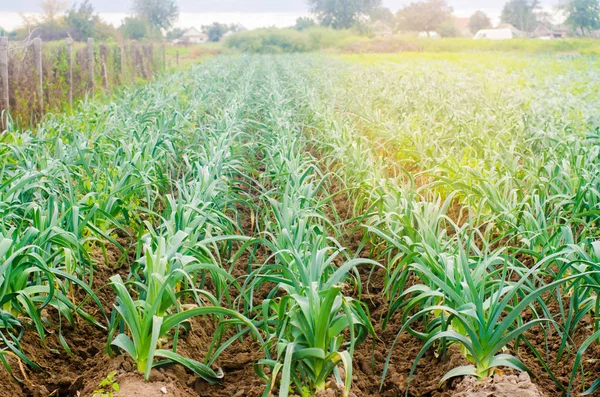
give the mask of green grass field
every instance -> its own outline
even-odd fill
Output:
[[[468,375],[497,391],[511,384],[548,395],[598,394],[600,366],[600,229],[600,70],[597,56],[499,53],[410,52],[397,54],[343,55],[215,56],[199,65],[164,75],[148,85],[122,90],[108,101],[86,102],[73,114],[47,115],[37,130],[20,130],[10,125],[0,138],[0,255],[0,358],[8,375],[0,383],[6,395],[128,395],[128,391],[215,396],[345,396],[448,395],[471,391]]]

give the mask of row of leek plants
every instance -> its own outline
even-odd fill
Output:
[[[66,352],[70,353],[68,342],[62,335],[62,326],[77,326],[77,316],[102,329],[109,321],[93,288],[94,271],[102,259],[89,253],[94,250],[104,251],[104,264],[117,267],[120,263],[108,263],[107,245],[112,244],[123,253],[119,261],[124,262],[127,256],[121,235],[135,238],[160,223],[160,211],[166,207],[185,207],[184,197],[188,196],[194,206],[171,211],[173,217],[186,217],[185,211],[202,211],[214,173],[225,174],[219,161],[226,162],[228,157],[213,151],[219,146],[213,143],[221,139],[215,131],[203,133],[213,140],[210,145],[196,143],[205,137],[199,134],[197,125],[213,123],[215,129],[229,128],[230,116],[215,117],[226,102],[241,103],[240,98],[222,83],[244,71],[244,64],[235,69],[223,69],[219,64],[205,66],[210,73],[180,74],[165,77],[150,85],[121,92],[108,103],[94,102],[83,104],[78,114],[50,116],[35,130],[20,130],[10,125],[0,138],[0,211],[2,215],[0,225],[0,319],[2,361],[10,371],[6,354],[14,355],[33,367],[38,367],[21,352],[20,341],[24,333],[31,329],[44,341],[48,333],[58,329],[58,336]],[[199,217],[191,222],[210,224],[216,237],[231,225],[229,221],[216,222],[211,218],[220,217],[213,208],[208,208],[205,222]],[[101,308],[94,318],[85,311],[90,300]],[[150,247],[155,251],[163,231],[159,231]],[[197,248],[204,256],[209,256],[209,248]],[[186,185],[192,179],[198,181],[198,186]],[[209,270],[196,272],[201,279]],[[174,219],[175,228],[186,228]],[[197,156],[197,150],[205,150],[204,157]],[[214,165],[203,161],[207,158],[214,159]],[[138,250],[140,257],[150,251],[142,253],[141,242]],[[191,233],[207,228],[198,226]]]
[[[314,82],[314,75],[306,76],[306,85],[317,84],[327,88],[324,95],[315,98],[313,107],[323,122],[323,132],[316,131],[319,140],[329,145],[330,151],[346,168],[346,183],[364,192],[356,208],[363,210],[373,205],[376,210],[364,226],[383,246],[388,265],[386,292],[392,306],[387,320],[400,309],[403,320],[400,332],[407,331],[422,339],[424,344],[411,371],[415,371],[417,362],[430,347],[445,351],[450,344],[459,344],[470,366],[454,368],[442,380],[461,375],[489,376],[498,365],[527,370],[517,356],[522,339],[547,368],[548,359],[523,337],[526,330],[538,325],[546,332],[557,331],[562,338],[560,358],[577,324],[586,315],[595,315],[598,263],[594,261],[593,241],[598,236],[594,224],[598,212],[597,171],[597,148],[585,146],[595,137],[585,133],[579,138],[558,135],[541,114],[533,113],[528,120],[532,125],[520,131],[516,129],[493,132],[499,125],[520,125],[516,122],[482,124],[479,130],[464,130],[471,124],[445,109],[458,103],[466,109],[472,104],[482,111],[480,104],[470,99],[448,102],[448,98],[459,92],[453,84],[465,84],[484,90],[485,86],[467,77],[444,85],[449,73],[462,76],[462,71],[424,70],[420,65],[418,71],[404,69],[405,78],[390,78],[388,70],[346,72],[343,82],[328,75]],[[515,96],[505,101],[488,102],[485,106],[508,119],[524,111],[530,113]],[[452,160],[453,147],[459,148],[466,143],[475,148],[487,145],[483,150],[471,152],[483,156],[480,164],[465,164],[464,159]],[[563,296],[572,296],[568,312],[552,313],[548,307],[552,298],[560,303]],[[526,142],[527,134],[533,134],[545,157],[535,156]],[[448,212],[457,201],[465,204],[460,224]],[[414,148],[381,168],[391,152]],[[502,139],[519,145],[511,152],[499,149]],[[420,282],[406,289],[406,282],[410,274],[417,276]],[[598,338],[595,333],[581,348],[586,348]],[[524,256],[534,257],[533,264],[518,260]],[[439,75],[441,84],[433,85],[428,80]],[[396,115],[403,105],[406,113],[399,120]],[[569,385],[556,384],[565,391],[573,385],[573,377]],[[531,313],[531,321],[523,321],[521,314]],[[450,117],[448,125],[439,124],[442,117]],[[417,324],[426,326],[424,332],[412,327]],[[574,377],[582,353],[581,349],[573,373]],[[496,164],[487,170],[481,164]],[[408,170],[421,169],[420,175]],[[511,345],[515,354],[507,354]],[[393,360],[392,349],[387,361]],[[599,386],[597,381],[588,392]],[[498,109],[512,101],[513,105]],[[549,130],[543,135],[542,126]]]
[[[262,346],[266,346],[261,335],[253,322],[239,312],[228,308],[232,303],[231,288],[239,292],[241,288],[238,283],[225,269],[224,263],[233,253],[236,243],[248,239],[240,235],[235,204],[244,200],[234,188],[238,183],[245,167],[243,140],[254,87],[255,64],[245,70],[239,71],[239,84],[234,87],[235,91],[218,112],[205,120],[201,126],[196,128],[186,151],[179,174],[172,176],[173,192],[166,196],[164,210],[151,216],[156,222],[144,221],[146,233],[140,240],[139,257],[125,282],[120,275],[111,276],[111,284],[116,294],[116,303],[109,326],[109,352],[118,347],[134,359],[138,370],[148,381],[153,368],[175,363],[183,365],[211,384],[217,382],[225,375],[214,365],[220,354],[233,342],[248,333]],[[202,361],[181,355],[177,351],[180,334],[191,329],[191,318],[213,316],[216,324],[212,342]],[[204,69],[196,68],[191,75],[200,74]]]
[[[262,191],[260,196],[262,209],[258,222],[260,235],[247,244],[260,244],[272,254],[265,262],[254,266],[244,284],[244,310],[252,315],[257,325],[266,335],[265,340],[268,347],[275,350],[274,358],[261,360],[256,370],[267,383],[264,395],[269,395],[279,388],[279,396],[284,397],[292,392],[304,396],[325,390],[332,377],[335,382],[343,385],[344,395],[349,395],[352,379],[352,359],[355,346],[374,333],[367,307],[344,292],[344,283],[350,282],[356,267],[362,264],[374,265],[373,261],[351,258],[339,241],[337,228],[326,214],[331,202],[324,184],[331,176],[323,174],[316,160],[307,153],[308,143],[301,134],[310,116],[303,104],[306,99],[299,95],[298,87],[290,84],[286,79],[279,60],[263,59],[266,69],[275,71],[262,88],[270,98],[257,109],[263,117],[255,132],[255,144],[265,168],[258,181]],[[253,295],[265,287],[269,292],[258,306],[253,305]],[[268,376],[265,367],[269,368]]]

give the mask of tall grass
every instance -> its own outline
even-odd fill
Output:
[[[259,29],[235,34],[229,37],[225,41],[225,46],[242,52],[251,53],[294,53],[311,52],[329,49],[342,48],[350,44],[367,40],[369,39],[348,30],[343,31],[318,27],[314,27],[301,32],[294,29],[279,29],[275,28],[263,29]]]

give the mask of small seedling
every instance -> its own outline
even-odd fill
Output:
[[[116,371],[113,371],[106,376],[99,384],[99,389],[93,391],[93,397],[113,397],[116,395],[113,393],[120,393],[120,387],[118,383],[115,378],[116,374]]]

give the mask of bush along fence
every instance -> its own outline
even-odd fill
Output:
[[[10,121],[22,124],[36,124],[44,114],[50,111],[60,111],[81,99],[92,97],[99,91],[109,92],[113,87],[148,80],[157,72],[165,69],[165,49],[163,45],[143,44],[131,42],[124,45],[112,44],[97,44],[90,38],[87,43],[81,43],[68,39],[61,41],[44,43],[38,38],[21,42],[9,42],[6,37],[0,37],[0,111],[2,115],[0,127],[5,128]]]

